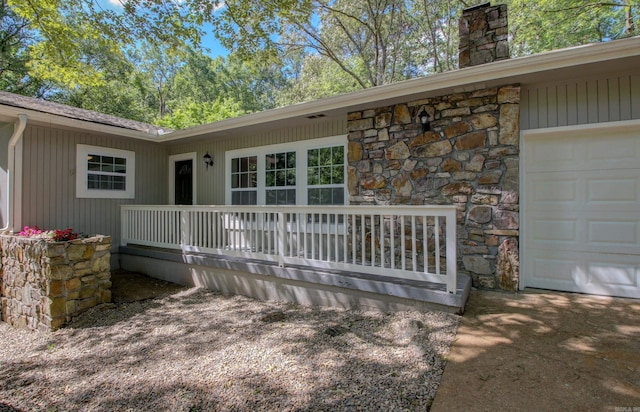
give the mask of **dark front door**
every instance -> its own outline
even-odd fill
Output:
[[[189,160],[176,161],[174,165],[175,169],[175,205],[193,205],[193,162],[190,158]]]

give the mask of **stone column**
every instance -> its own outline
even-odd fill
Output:
[[[507,59],[509,58],[507,9],[507,5],[490,6],[490,2],[470,8],[464,10],[459,22],[459,68],[463,68]]]

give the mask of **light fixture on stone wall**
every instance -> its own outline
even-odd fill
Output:
[[[206,153],[203,157],[203,160],[207,169],[208,169],[209,166],[213,166],[214,163],[213,160],[212,156],[207,152]]]
[[[419,120],[422,126],[422,132],[424,133],[430,130],[429,113],[428,115],[427,111],[423,108],[421,112],[419,114]]]

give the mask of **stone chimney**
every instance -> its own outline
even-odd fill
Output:
[[[491,6],[489,2],[463,10],[459,23],[459,68],[469,67],[501,60],[509,59],[507,9],[506,5]]]

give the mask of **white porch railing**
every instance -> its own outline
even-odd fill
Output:
[[[281,265],[294,264],[320,268],[335,269],[443,283],[449,293],[456,293],[456,211],[454,206],[330,206],[324,207],[302,206],[153,206],[123,205],[121,245],[134,244],[251,258],[277,262]]]

